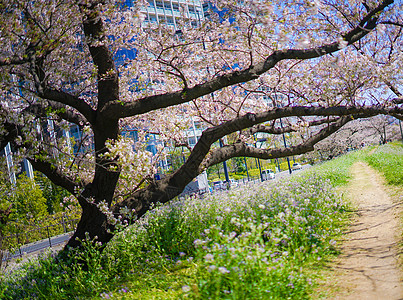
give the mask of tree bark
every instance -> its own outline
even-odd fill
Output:
[[[97,242],[101,242],[105,246],[110,240],[113,236],[112,232],[113,228],[108,221],[106,215],[94,204],[86,206],[83,210],[81,217],[76,229],[73,235],[70,239],[66,245],[66,247],[71,247],[75,248],[80,247],[82,241],[88,238]]]

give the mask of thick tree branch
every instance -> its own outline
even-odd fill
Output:
[[[385,83],[389,88],[397,97],[397,98],[392,99],[391,102],[395,104],[403,104],[403,95],[396,86],[389,81],[384,81]]]
[[[384,81],[385,83],[389,88],[396,96],[400,98],[403,97],[403,94],[399,91],[397,87],[389,81]],[[398,103],[393,100],[391,100],[395,103]]]
[[[88,41],[87,43],[92,59],[98,70],[98,110],[102,109],[107,102],[119,100],[119,79],[118,72],[115,66],[113,56],[107,45],[107,39],[102,20],[98,6],[103,4],[104,1],[93,1],[91,6],[84,5],[80,5],[80,9],[83,14],[83,23],[84,33]],[[115,118],[115,115],[109,115],[110,118]]]
[[[81,127],[89,122],[81,114],[66,106],[60,103],[53,101],[46,101],[46,104],[37,102],[31,105],[24,109],[22,113],[28,113],[33,115],[39,118],[45,118],[49,117],[49,112],[48,108],[51,108],[51,112],[55,114],[59,118],[75,124]]]
[[[78,111],[91,123],[95,122],[95,111],[82,99],[78,97],[72,95],[66,92],[53,89],[49,88],[45,88],[39,96],[44,99],[49,100],[63,104],[74,108]]]
[[[37,43],[37,44],[29,46],[26,51],[29,59],[30,65],[30,71],[32,75],[36,88],[38,96],[41,98],[69,106],[76,109],[78,111],[92,124],[95,120],[95,111],[84,100],[70,94],[69,93],[51,88],[46,84],[46,74],[43,65],[47,54],[44,54],[44,56],[37,57],[36,50],[41,47],[41,43]],[[60,110],[63,108],[58,105]]]
[[[22,135],[24,131],[22,129],[21,125],[9,120],[9,116],[12,116],[13,114],[2,106],[0,102],[0,114],[1,128],[0,133],[1,131],[0,138],[0,150],[4,149],[5,146],[9,143],[14,143],[17,137]],[[38,106],[31,106],[21,111],[22,115],[26,112],[31,113],[31,110],[35,111],[38,110]]]
[[[1,134],[0,135],[0,150],[4,149],[9,142],[13,142],[17,137],[19,135],[19,131],[18,126],[14,125],[16,124],[11,123],[6,120],[4,120],[1,128],[3,133]]]
[[[69,108],[67,108],[62,104],[58,102],[52,101],[48,101],[49,106],[52,108],[53,112],[54,113],[62,119],[75,124],[81,127],[87,123],[88,121],[84,116],[77,112]]]
[[[276,135],[286,133],[294,132],[298,131],[298,127],[296,126],[286,126],[282,128],[280,127],[269,126],[260,124],[252,127],[248,134],[252,135],[259,132],[262,133],[274,134]],[[322,124],[331,123],[336,121],[340,118],[336,117],[328,118],[330,117],[319,120],[316,120],[308,122],[307,122],[305,126],[310,126],[308,127],[317,126]]]
[[[311,151],[314,144],[328,136],[337,130],[353,118],[349,117],[353,115],[359,118],[370,117],[379,114],[403,114],[403,109],[397,106],[391,108],[366,106],[360,107],[313,107],[300,106],[296,107],[275,108],[269,111],[257,114],[253,114],[249,113],[243,116],[205,130],[193,149],[190,155],[184,164],[174,173],[161,180],[153,182],[146,188],[136,191],[132,196],[113,206],[112,210],[117,216],[122,208],[135,209],[137,217],[141,217],[149,210],[152,203],[165,203],[181,193],[187,184],[194,178],[207,166],[213,164],[201,165],[210,151],[211,145],[221,138],[231,133],[248,128],[261,123],[284,117],[311,116],[338,116],[342,117],[322,130],[316,135],[312,137],[299,146],[277,150],[265,154],[262,158],[271,155],[271,157],[280,157],[303,153]],[[256,155],[250,148],[246,149],[246,145],[238,143],[233,151],[233,155],[248,156]],[[216,159],[216,164],[221,159]],[[223,156],[222,159],[228,159]]]
[[[42,173],[54,183],[59,186],[62,187],[72,194],[76,193],[78,188],[84,183],[79,184],[64,174],[64,172],[59,169],[54,165],[49,162],[42,160],[34,158],[28,158],[34,169]]]
[[[29,62],[27,58],[17,57],[9,57],[5,58],[0,58],[0,67],[3,66],[21,65]]]
[[[279,149],[263,149],[250,146],[242,142],[238,142],[215,150],[211,153],[207,161],[201,166],[199,171],[227,160],[234,157],[246,156],[247,157],[254,157],[264,159],[271,159],[303,154],[313,150],[314,145],[332,134],[354,118],[351,117],[342,117],[337,121],[329,125],[322,129],[316,134],[310,138],[298,145],[287,148]]]
[[[71,193],[74,194],[76,189],[80,185],[66,175],[54,165],[49,162],[46,158],[48,155],[47,153],[44,155],[38,155],[33,158],[27,158],[31,163],[34,168],[39,171],[46,175],[52,182],[64,188]],[[32,134],[28,131],[23,129],[21,125],[14,124],[6,119],[3,122],[3,126],[2,130],[4,133],[0,135],[0,149],[2,149],[10,142],[16,150],[22,147],[28,149],[32,148],[32,146],[24,134]],[[17,136],[21,136],[23,141],[22,144],[15,143]]]
[[[70,94],[66,92],[50,88],[46,86],[45,79],[45,74],[41,65],[41,63],[37,63],[35,58],[33,56],[31,64],[31,70],[35,83],[38,94],[38,96],[44,99],[48,100],[72,107],[79,111],[90,123],[93,123],[95,119],[95,111],[84,100]]]
[[[403,114],[392,114],[390,115],[400,120],[401,121],[403,121]]]
[[[392,102],[396,104],[403,104],[403,96],[400,96],[400,97],[392,99]]]
[[[145,113],[155,110],[187,102],[226,87],[256,79],[262,74],[273,68],[279,62],[283,60],[294,59],[303,59],[301,60],[316,58],[331,53],[335,52],[344,47],[343,43],[350,45],[361,39],[376,27],[378,19],[378,13],[394,2],[392,0],[385,0],[366,15],[355,28],[343,35],[344,42],[340,41],[335,42],[321,46],[307,49],[294,49],[280,50],[276,51],[264,60],[241,71],[234,71],[230,73],[219,76],[209,81],[181,91],[146,97],[130,103],[122,103],[118,101],[111,102],[103,108],[103,113],[109,117],[117,117],[121,118],[128,117]]]

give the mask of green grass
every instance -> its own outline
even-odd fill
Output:
[[[364,159],[368,164],[376,169],[381,172],[384,176],[388,184],[395,185],[403,185],[403,143],[391,143],[381,147],[377,147],[371,154],[366,155]]]
[[[130,297],[137,298],[143,297],[144,289],[148,290],[149,300],[156,296],[156,290],[159,295],[157,299],[164,299],[178,291],[177,298],[204,299],[222,299],[228,297],[235,299],[295,299],[308,297],[311,286],[309,278],[300,269],[305,265],[317,261],[334,251],[333,239],[340,231],[340,225],[345,207],[337,195],[333,194],[331,185],[316,176],[309,178],[309,185],[302,180],[288,181],[276,187],[268,185],[259,185],[245,197],[245,191],[239,190],[215,195],[203,200],[195,199],[181,204],[162,208],[153,214],[143,225],[139,224],[118,236],[114,244],[108,250],[114,253],[127,253],[119,258],[127,266],[129,261],[133,270],[146,269],[152,273],[144,272],[142,276],[155,278],[156,272],[160,277],[151,284],[147,283],[142,287],[136,286]],[[177,277],[179,271],[186,275]],[[143,250],[139,252],[139,245],[143,245]],[[143,257],[144,252],[148,253],[147,258]],[[137,240],[138,244],[128,241]]]
[[[337,252],[337,241],[348,218],[350,208],[335,191],[336,187],[347,183],[350,178],[349,169],[356,160],[373,161],[374,168],[382,167],[386,175],[401,159],[402,146],[390,145],[371,151],[355,151],[338,159],[324,163],[288,180],[257,184],[247,189],[238,189],[223,193],[216,193],[202,199],[193,198],[185,202],[175,202],[156,208],[144,218],[117,235],[101,254],[89,241],[83,251],[70,253],[66,259],[55,262],[54,256],[49,255],[28,263],[17,270],[3,276],[0,285],[0,299],[7,299],[187,299],[309,299],[323,264]],[[82,269],[81,261],[87,261],[88,271]],[[400,173],[388,177],[400,178],[403,168],[399,168]]]

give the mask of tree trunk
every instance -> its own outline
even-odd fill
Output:
[[[105,146],[107,139],[116,140],[119,132],[118,120],[109,120],[100,118],[100,120],[93,125],[94,139],[96,157],[95,172],[92,183],[88,184],[83,192],[78,196],[79,202],[82,208],[82,214],[74,234],[65,247],[79,247],[82,240],[89,239],[106,245],[113,236],[112,232],[114,227],[106,215],[110,209],[120,172],[117,167],[116,161],[101,156],[109,150]]]
[[[96,205],[90,205],[83,209],[81,217],[74,234],[67,243],[65,248],[70,247],[76,248],[81,246],[81,241],[89,238],[95,242],[101,242],[105,246],[110,241],[114,234],[112,233],[113,227],[108,222],[106,215],[102,212],[99,209]]]

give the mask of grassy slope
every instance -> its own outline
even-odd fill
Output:
[[[252,188],[224,193],[158,208],[145,219],[118,235],[102,255],[90,246],[86,251],[70,254],[88,261],[89,272],[84,271],[73,259],[56,265],[52,257],[45,257],[39,262],[33,262],[1,280],[0,289],[0,299],[23,299],[38,298],[67,299],[77,296],[81,298],[148,299],[259,299],[306,299],[312,291],[311,279],[315,280],[317,271],[323,266],[322,262],[335,252],[334,243],[346,218],[346,206],[333,191],[334,187],[346,184],[349,178],[349,168],[355,160],[364,159],[377,168],[382,168],[388,181],[394,183],[402,174],[402,168],[397,172],[392,168],[402,161],[402,146],[389,146],[390,148],[381,147],[368,155],[369,151],[358,151],[313,168],[290,181],[280,183],[256,185]]]
[[[403,185],[403,143],[392,143],[382,146],[384,147],[376,147],[373,151],[369,152],[370,154],[365,155],[364,159],[368,164],[376,169],[381,172],[384,176],[388,184],[392,185],[401,186]]]

